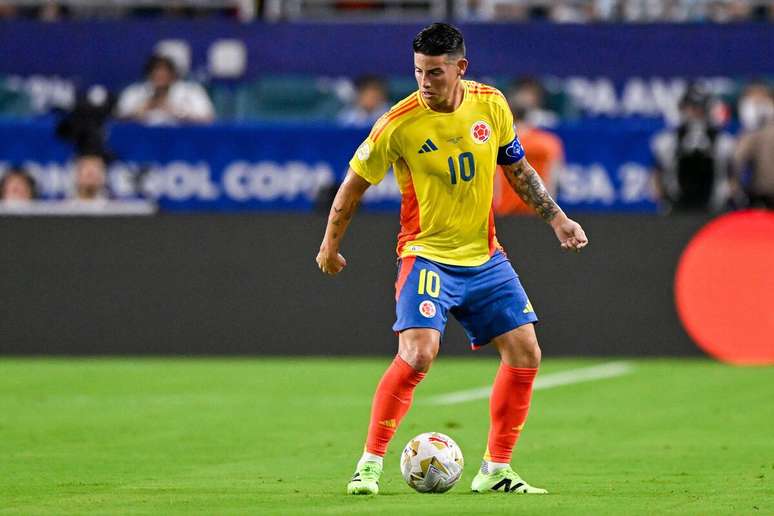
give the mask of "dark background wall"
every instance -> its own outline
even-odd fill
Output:
[[[342,251],[350,263],[341,275],[333,279],[318,273],[314,261],[325,222],[321,215],[169,216],[154,218],[0,218],[0,353],[9,354],[383,354],[395,352],[396,339],[390,329],[394,317],[393,290],[395,271],[394,242],[398,226],[396,215],[360,214],[353,223]],[[607,216],[579,216],[592,242],[581,255],[562,253],[549,227],[531,217],[499,220],[498,232],[542,321],[537,332],[546,355],[679,355],[699,353],[680,327],[673,305],[672,280],[681,248],[707,220],[699,217]],[[466,353],[468,346],[461,328],[453,321],[443,342],[444,353]]]

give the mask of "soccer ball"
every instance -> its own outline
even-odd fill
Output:
[[[460,448],[451,438],[441,433],[432,432],[421,434],[410,440],[403,450],[401,458],[401,470],[403,477],[410,487],[421,493],[442,493],[450,490],[461,477],[464,464],[463,456]]]

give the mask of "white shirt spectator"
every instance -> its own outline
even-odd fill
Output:
[[[120,96],[117,107],[117,113],[120,118],[131,119],[151,125],[175,125],[181,123],[208,123],[214,119],[214,108],[204,88],[197,83],[185,81],[174,81],[162,101],[154,102],[154,87],[149,81],[132,85],[126,88]]]

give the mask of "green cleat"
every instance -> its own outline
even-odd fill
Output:
[[[472,491],[480,493],[487,493],[496,492],[526,494],[548,494],[547,490],[531,486],[524,481],[510,466],[490,474],[486,474],[480,471],[473,479],[471,487]]]
[[[368,461],[360,465],[347,486],[347,494],[377,495],[379,491],[379,479],[382,473],[383,468],[379,463]]]

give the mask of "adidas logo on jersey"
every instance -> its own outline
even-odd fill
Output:
[[[419,153],[426,153],[438,150],[438,149],[429,137],[418,152]]]

